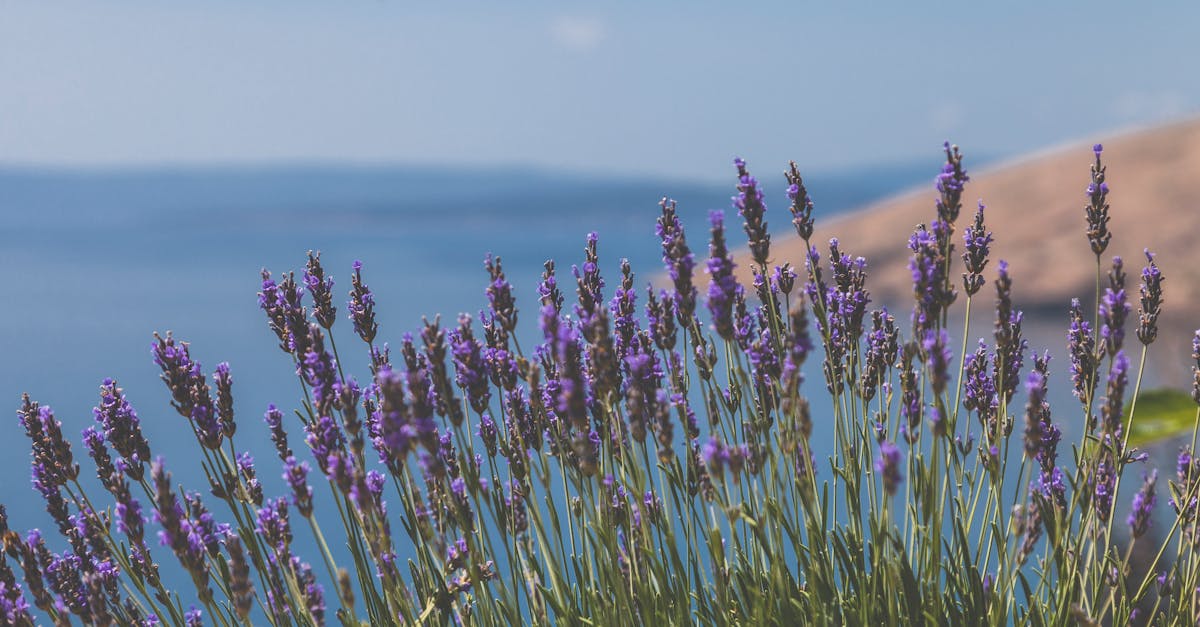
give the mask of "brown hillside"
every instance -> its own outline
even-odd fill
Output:
[[[1105,272],[1113,255],[1121,255],[1125,261],[1132,320],[1136,322],[1139,275],[1145,261],[1142,251],[1147,247],[1154,252],[1165,277],[1165,319],[1156,352],[1170,360],[1172,369],[1190,352],[1191,333],[1200,323],[1200,118],[1166,126],[1096,139],[1104,144],[1113,239],[1104,256]],[[1009,261],[1017,303],[1028,311],[1051,312],[1062,318],[1072,295],[1088,301],[1094,296],[1095,262],[1085,235],[1085,189],[1090,180],[1093,141],[1080,141],[989,169],[973,171],[967,146],[965,164],[971,177],[964,194],[964,207],[956,225],[955,244],[962,253],[961,230],[973,220],[976,198],[985,202],[987,227],[996,237],[986,275],[990,284],[979,293],[990,306],[994,292],[990,285],[998,258]],[[928,186],[870,206],[840,218],[822,219],[817,205],[815,236],[824,262],[829,237],[838,237],[843,252],[868,259],[869,287],[875,302],[896,305],[906,321],[911,294],[907,241],[915,226],[935,218],[933,172]],[[802,269],[803,241],[794,236],[773,242],[774,263],[790,262]],[[748,272],[748,260],[742,250],[738,271]],[[786,219],[775,209],[773,223]],[[961,271],[961,259],[956,259],[956,277]]]

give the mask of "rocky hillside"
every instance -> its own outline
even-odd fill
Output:
[[[1175,124],[1071,143],[977,172],[971,168],[969,147],[964,147],[970,180],[965,189],[963,211],[956,226],[955,242],[961,253],[961,231],[973,218],[977,198],[986,203],[987,228],[996,234],[987,276],[993,280],[997,258],[1009,261],[1018,305],[1042,321],[1061,321],[1072,295],[1088,301],[1094,296],[1095,260],[1085,235],[1086,194],[1095,142],[1103,142],[1109,192],[1112,240],[1102,260],[1106,271],[1113,254],[1125,259],[1132,318],[1136,321],[1138,276],[1145,262],[1144,247],[1154,252],[1165,277],[1165,314],[1154,363],[1169,368],[1162,382],[1181,384],[1190,380],[1190,372],[1181,367],[1190,354],[1192,331],[1200,326],[1200,118]],[[906,319],[911,293],[907,241],[915,226],[935,218],[933,172],[929,185],[835,219],[822,219],[817,205],[815,237],[824,259],[829,237],[838,237],[843,251],[869,260],[869,286],[875,302],[896,305]],[[773,242],[773,257],[802,267],[804,242],[794,236]],[[788,214],[772,207],[771,223],[783,222]],[[749,263],[743,251],[738,268],[745,272]],[[990,286],[979,293],[991,304]],[[810,189],[815,198],[820,198],[820,189]],[[961,260],[956,259],[956,274],[961,272]]]

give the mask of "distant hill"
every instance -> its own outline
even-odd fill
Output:
[[[1102,260],[1106,272],[1113,254],[1124,257],[1132,320],[1136,324],[1138,279],[1145,261],[1143,247],[1155,252],[1166,279],[1163,330],[1152,352],[1170,360],[1168,382],[1175,382],[1182,362],[1190,352],[1190,335],[1200,324],[1200,118],[1160,127],[1073,142],[992,167],[977,169],[972,162],[969,145],[963,147],[971,180],[966,186],[963,211],[956,225],[955,242],[960,254],[962,249],[961,231],[973,218],[977,198],[986,203],[987,228],[996,234],[987,275],[990,285],[981,293],[990,307],[994,298],[991,283],[998,258],[1009,261],[1017,303],[1028,312],[1064,317],[1072,295],[1088,302],[1094,295],[1095,260],[1085,236],[1085,189],[1090,181],[1093,143],[1102,142],[1110,192],[1112,241]],[[907,240],[917,223],[930,223],[936,216],[933,178],[938,170],[930,169],[926,186],[867,205],[863,208],[831,219],[821,212],[819,187],[809,186],[817,201],[815,237],[824,261],[829,237],[838,237],[843,251],[869,260],[869,288],[876,303],[899,304],[906,320],[912,295]],[[803,242],[793,235],[774,238],[772,250],[777,263],[803,261]],[[961,273],[961,259],[955,258],[955,276]]]

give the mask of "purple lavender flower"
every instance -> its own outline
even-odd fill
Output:
[[[217,366],[213,377],[217,392],[215,402],[216,414],[221,427],[222,434],[227,438],[232,438],[236,431],[236,423],[234,419],[234,414],[232,392],[232,380],[228,362],[222,362]]]
[[[288,518],[288,500],[284,497],[272,500],[267,500],[257,513],[256,520],[256,531],[261,534],[266,544],[280,554],[286,554],[292,539],[292,534]]]
[[[978,347],[967,360],[963,374],[963,407],[969,411],[975,411],[986,432],[993,432],[991,427],[998,407],[998,402],[995,387],[995,380],[988,372],[988,353],[987,346],[984,341],[980,339]]]
[[[868,349],[863,361],[862,375],[860,381],[860,395],[868,402],[874,397],[879,387],[888,380],[888,371],[895,362],[898,354],[898,334],[894,324],[894,317],[890,316],[885,307],[872,313],[872,329],[867,338]]]
[[[1101,161],[1102,145],[1096,144],[1094,148],[1095,161],[1091,168],[1091,180],[1086,191],[1089,201],[1085,209],[1087,224],[1086,234],[1092,249],[1098,258],[1106,249],[1112,236],[1107,227],[1109,221],[1107,196],[1109,189],[1105,181],[1105,174],[1106,168]]]
[[[926,358],[926,367],[929,374],[931,387],[934,394],[939,395],[945,391],[949,378],[949,365],[953,358],[953,354],[949,346],[949,335],[944,329],[939,331],[931,330],[927,331],[922,341],[922,351]]]
[[[673,301],[665,290],[661,290],[659,297],[655,296],[653,288],[648,286],[647,291],[648,300],[645,310],[648,331],[657,348],[664,351],[672,350],[675,346],[677,341],[676,312]]]
[[[385,370],[377,373],[375,383],[381,402],[378,412],[377,436],[374,441],[382,462],[395,472],[401,467],[409,453],[419,446],[431,453],[438,453],[437,428],[433,416],[433,406],[427,376],[423,368],[403,374],[390,370]]]
[[[979,200],[978,208],[973,226],[966,227],[963,232],[965,248],[962,258],[967,271],[963,275],[964,288],[968,296],[972,296],[980,290],[985,282],[981,272],[987,267],[990,244],[994,241],[992,232],[985,229],[984,216],[985,205]]]
[[[784,174],[789,186],[786,193],[791,203],[789,209],[793,217],[792,222],[798,235],[807,243],[811,238],[813,232],[814,222],[812,215],[814,204],[809,196],[797,166],[795,162],[789,162],[789,170]]]
[[[259,305],[267,315],[269,325],[280,340],[280,348],[289,354],[300,355],[306,351],[307,331],[308,324],[306,308],[302,304],[304,289],[297,284],[293,272],[283,275],[282,282],[277,285],[271,280],[270,271],[262,269],[263,291],[259,293]]]
[[[733,206],[743,218],[745,222],[744,227],[748,237],[752,259],[763,269],[768,268],[770,237],[764,217],[767,208],[763,200],[763,193],[759,187],[757,179],[748,173],[744,159],[736,158],[734,164],[738,172],[737,194],[733,199]]]
[[[198,539],[210,557],[218,557],[220,550],[220,544],[224,537],[230,534],[230,525],[223,523],[218,523],[203,503],[200,494],[194,492],[186,495],[187,513],[188,519],[192,527],[192,532]]]
[[[744,295],[740,292],[735,295],[734,308],[734,340],[737,347],[743,351],[749,350],[750,344],[756,336],[756,326],[757,318],[750,313]]]
[[[506,280],[502,267],[500,257],[493,257],[489,253],[485,258],[484,265],[490,276],[490,280],[486,293],[491,313],[501,328],[507,334],[513,333],[517,324],[517,310],[510,283]]]
[[[1162,286],[1163,276],[1154,259],[1155,255],[1147,249],[1144,251],[1148,264],[1143,270],[1140,288],[1139,326],[1137,333],[1138,338],[1145,346],[1153,343],[1157,336],[1157,321],[1160,314],[1163,298]]]
[[[1100,328],[1099,337],[1103,341],[1107,354],[1112,358],[1122,348],[1124,336],[1124,326],[1130,307],[1126,300],[1126,293],[1124,288],[1125,276],[1121,257],[1113,257],[1112,268],[1109,273],[1109,284],[1101,298],[1099,305],[1099,313],[1102,323]]]
[[[657,222],[656,231],[662,243],[663,261],[673,282],[675,307],[681,323],[690,319],[695,310],[696,292],[693,282],[695,260],[687,244],[685,234],[676,212],[676,202],[664,197],[659,203],[662,213]]]
[[[1103,523],[1107,523],[1111,515],[1115,489],[1116,474],[1109,461],[1100,461],[1096,466],[1090,481],[1092,490],[1092,504],[1095,509],[1099,520]]]
[[[612,317],[612,324],[615,335],[615,350],[618,361],[623,359],[628,351],[629,345],[638,330],[638,325],[636,317],[636,302],[637,298],[633,282],[633,273],[628,259],[621,259],[622,283],[615,291],[609,307]]]
[[[818,301],[825,310],[826,317],[818,319],[822,335],[828,338],[823,366],[828,390],[832,393],[839,393],[845,382],[845,374],[849,365],[849,357],[855,349],[863,330],[863,322],[870,297],[865,289],[866,261],[861,257],[854,259],[840,250],[838,239],[830,239],[830,264],[832,283],[828,287],[823,298],[814,301],[814,307]]]
[[[519,536],[526,533],[529,525],[528,512],[526,504],[526,492],[519,482],[514,480],[509,484],[504,503],[504,512],[508,522],[506,531]]]
[[[82,433],[82,440],[97,468],[97,476],[107,491],[113,492],[121,479],[119,472],[113,462],[105,444],[103,435],[95,426],[88,426]],[[0,528],[0,535],[4,530]]]
[[[1194,495],[1197,488],[1197,482],[1200,478],[1200,460],[1194,459],[1190,448],[1181,448],[1177,461],[1177,481],[1172,483],[1172,491],[1173,495]],[[1185,527],[1195,520],[1197,507],[1198,497],[1193,496],[1181,502],[1177,497],[1173,496],[1169,502]]]
[[[789,315],[789,331],[785,339],[785,350],[782,368],[781,385],[784,402],[790,404],[793,398],[797,398],[799,394],[799,388],[804,379],[802,370],[802,366],[812,348],[812,344],[808,329],[807,315],[802,300],[793,305]]]
[[[772,292],[782,293],[785,297],[789,297],[795,286],[795,282],[797,275],[790,263],[786,263],[782,266],[776,266],[772,274],[771,279]]]
[[[456,374],[456,382],[465,392],[472,409],[478,413],[486,412],[490,399],[490,390],[486,368],[482,354],[482,346],[475,338],[471,329],[471,317],[465,314],[459,316],[459,327],[451,332],[449,336]]]
[[[239,496],[239,498],[247,498],[256,505],[261,505],[263,498],[263,493],[262,486],[256,475],[253,458],[247,450],[238,454],[236,458],[236,464],[244,486],[244,495]]]
[[[195,375],[199,370],[199,365],[191,360],[187,342],[176,343],[169,331],[165,339],[155,333],[155,341],[152,345],[152,353],[154,361],[162,371],[160,376],[172,394],[172,405],[180,415],[186,418],[191,418],[193,403],[193,392]]]
[[[1104,437],[1109,440],[1108,445],[1118,448],[1123,440],[1121,436],[1123,429],[1123,412],[1124,394],[1128,379],[1129,360],[1122,350],[1113,359],[1107,382],[1106,396],[1101,409],[1101,423],[1104,430]]]
[[[191,420],[194,426],[197,437],[204,446],[212,450],[216,450],[220,448],[223,436],[220,422],[211,405],[207,404],[197,404],[192,407],[191,414]]]
[[[313,312],[314,318],[320,326],[327,330],[331,329],[336,319],[336,309],[332,303],[332,290],[334,283],[333,279],[325,276],[323,268],[320,262],[320,252],[309,251],[306,269],[303,275],[303,280],[307,290],[313,299]]]
[[[421,334],[427,359],[437,413],[448,418],[453,426],[460,426],[464,419],[462,406],[454,391],[445,363],[446,355],[445,333],[440,328],[440,318],[436,317],[432,323],[426,320]]]
[[[1061,509],[1067,506],[1065,494],[1066,490],[1066,480],[1060,468],[1055,466],[1048,470],[1044,470],[1036,475],[1030,486],[1031,493]]]
[[[40,406],[25,394],[23,398],[22,408],[18,412],[20,421],[32,443],[32,465],[34,482],[46,489],[55,489],[78,477],[81,468],[74,461],[70,444],[64,437],[61,430],[61,422],[57,420],[49,406]]]
[[[280,342],[280,348],[289,353],[287,322],[287,314],[280,300],[281,294],[278,284],[273,280],[269,271],[265,268],[261,270],[262,288],[258,295],[259,306],[267,315],[269,327],[275,332]]]
[[[922,422],[924,406],[921,401],[921,388],[918,381],[918,374],[913,365],[918,353],[918,345],[914,342],[909,342],[904,347],[902,352],[899,373],[900,393],[900,414],[905,420],[905,424],[901,424],[901,430],[910,443],[916,442],[919,438],[918,430]]]
[[[1094,394],[1100,365],[1090,324],[1083,317],[1082,308],[1078,299],[1072,299],[1070,313],[1070,326],[1068,332],[1068,339],[1074,394],[1086,407]]]
[[[555,265],[554,260],[547,260],[544,264],[544,269],[542,280],[538,285],[537,292],[542,306],[550,306],[554,308],[556,314],[560,314],[564,298],[562,293],[557,284]]]
[[[719,336],[726,340],[733,340],[734,324],[732,315],[734,302],[741,293],[743,289],[734,276],[733,272],[735,265],[727,249],[724,235],[723,212],[713,210],[710,214],[711,234],[710,255],[705,267],[710,277],[707,305],[713,320],[713,327]]]
[[[1035,369],[1029,374],[1026,384],[1028,399],[1026,411],[1025,448],[1026,454],[1037,461],[1040,465],[1043,473],[1053,472],[1057,456],[1057,446],[1061,438],[1061,431],[1050,422],[1050,410],[1046,395],[1047,378],[1044,372]]]
[[[186,627],[204,627],[202,611],[194,606],[191,606],[188,611],[184,613],[184,618]]]
[[[572,265],[572,272],[576,279],[578,303],[575,308],[576,315],[581,322],[587,322],[600,311],[603,300],[602,289],[605,285],[599,269],[597,248],[598,236],[594,231],[587,235],[587,244],[585,248],[585,261],[582,267]]]
[[[89,604],[89,597],[87,587],[83,580],[82,573],[83,561],[80,556],[70,553],[66,553],[62,555],[56,555],[45,568],[46,580],[50,588],[60,599],[65,606],[64,609],[77,616],[85,623],[93,622],[93,616],[92,609]]]
[[[0,619],[4,620],[5,624],[16,625],[31,625],[35,624],[30,611],[30,606],[25,598],[21,588],[11,577],[7,577],[10,581],[0,580]]]
[[[730,461],[730,456],[729,449],[719,440],[715,437],[710,437],[703,445],[699,452],[705,467],[710,475],[718,477],[722,477],[726,466]]]
[[[306,440],[320,468],[325,475],[330,475],[329,459],[332,455],[342,453],[345,449],[345,439],[341,427],[335,419],[329,416],[322,416],[308,425]]]
[[[492,419],[488,413],[484,413],[481,417],[477,435],[483,443],[488,456],[494,458],[497,452],[497,448],[498,432],[496,424]]]
[[[363,282],[361,275],[362,261],[354,260],[353,265],[352,289],[347,304],[348,315],[353,324],[355,331],[364,342],[371,344],[375,338],[378,328],[374,312],[374,298],[372,293]]]
[[[934,327],[940,322],[945,308],[953,299],[944,274],[946,265],[934,233],[930,232],[924,225],[919,225],[909,240],[909,248],[913,253],[908,266],[912,276],[914,297],[916,301],[912,317],[914,334],[921,334]]]
[[[267,410],[264,415],[264,420],[269,428],[271,439],[281,460],[284,460],[293,454],[290,448],[289,448],[287,434],[282,424],[283,416],[282,412],[273,404],[269,404]]]
[[[993,356],[993,367],[997,393],[1003,398],[1005,403],[1010,403],[1020,380],[1020,372],[1023,366],[1027,342],[1022,338],[1021,327],[1024,313],[1013,309],[1011,296],[1012,280],[1008,273],[1008,265],[1003,259],[998,262],[998,277],[995,283],[997,291],[997,317],[994,329],[995,349]]]
[[[284,470],[283,477],[290,487],[293,493],[292,502],[302,517],[308,518],[312,515],[313,507],[312,503],[313,489],[307,482],[307,476],[310,471],[309,465],[302,461],[298,462],[293,456],[289,456],[284,462]]]
[[[1135,494],[1127,521],[1132,537],[1137,538],[1145,534],[1149,528],[1154,507],[1156,501],[1155,488],[1157,477],[1157,470],[1152,470],[1144,480],[1142,488]]]
[[[1192,398],[1198,404],[1200,404],[1200,330],[1197,330],[1194,335],[1192,345],[1193,349],[1192,358],[1195,363],[1193,366],[1193,379]]]
[[[202,527],[195,525],[187,516],[185,511],[171,487],[171,475],[166,471],[161,457],[151,463],[151,472],[156,490],[155,497],[155,518],[163,528],[159,533],[161,544],[170,547],[184,568],[188,571],[202,596],[211,598],[211,590],[208,586],[209,573],[205,560],[207,549]]]
[[[115,493],[116,499],[115,513],[117,529],[126,535],[133,544],[141,544],[143,540],[145,519],[142,513],[142,507],[139,501],[131,495],[127,483],[123,482]]]
[[[132,481],[138,481],[142,478],[144,465],[150,458],[149,444],[141,432],[139,420],[135,411],[113,379],[107,377],[101,386],[99,406],[93,409],[94,419],[102,426],[105,438],[122,458],[124,472]]]
[[[962,165],[963,157],[959,150],[958,146],[953,146],[948,142],[944,142],[946,161],[941,172],[936,179],[936,188],[940,195],[936,202],[939,220],[951,226],[956,221],[962,207],[961,198],[965,185],[970,179]],[[951,252],[947,248],[946,255]]]
[[[316,323],[309,326],[308,350],[300,356],[297,371],[312,391],[314,404],[318,415],[327,415],[337,406],[338,398],[336,387],[339,378],[336,362],[331,353],[324,349],[324,334]]]
[[[880,453],[875,462],[875,469],[880,475],[885,490],[889,496],[894,495],[903,478],[901,467],[903,463],[903,452],[892,443],[885,441],[879,444]]]
[[[326,606],[323,587],[318,583],[310,565],[301,561],[297,556],[291,556],[288,565],[300,588],[300,593],[304,601],[304,606],[316,627],[324,627],[325,621]]]

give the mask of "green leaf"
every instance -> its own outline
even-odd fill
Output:
[[[1195,423],[1197,407],[1189,394],[1179,390],[1167,388],[1159,388],[1142,392],[1137,401],[1136,410],[1131,427],[1128,442],[1130,446],[1139,447],[1187,432],[1192,429]],[[1131,408],[1128,403],[1124,410],[1127,416]]]

